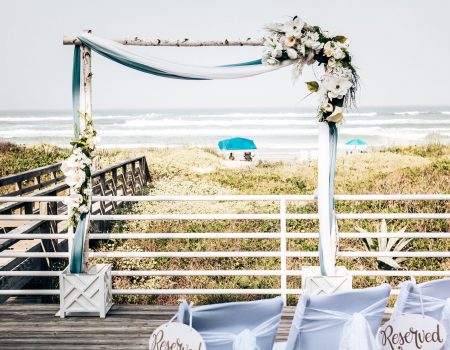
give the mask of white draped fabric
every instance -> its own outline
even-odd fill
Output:
[[[295,62],[294,60],[286,60],[277,65],[269,65],[261,64],[260,60],[249,62],[239,63],[235,65],[217,66],[219,67],[191,65],[162,59],[151,56],[143,56],[130,50],[125,46],[110,40],[99,37],[89,33],[83,33],[78,36],[82,43],[99,53],[118,62],[129,66],[140,70],[149,69],[148,73],[157,72],[163,72],[165,76],[176,78],[195,79],[235,79],[257,75],[273,71],[291,64]]]
[[[378,344],[367,320],[373,317],[378,318],[381,312],[383,314],[387,301],[387,297],[358,312],[351,314],[339,311],[308,308],[308,312],[301,317],[294,317],[293,326],[297,329],[299,333],[303,333],[321,331],[335,326],[339,323],[344,323],[342,334],[339,347],[340,350],[376,350],[380,349]]]

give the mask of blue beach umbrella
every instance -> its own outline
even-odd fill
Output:
[[[346,145],[361,146],[366,146],[367,144],[364,140],[357,138],[359,139],[352,139],[348,141],[345,143]]]
[[[244,138],[242,138],[236,137],[238,138],[233,138],[222,140],[218,142],[218,146],[220,150],[250,150],[257,149],[257,148],[253,140]]]

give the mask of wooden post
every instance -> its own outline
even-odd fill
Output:
[[[127,166],[125,163],[122,167],[122,171],[123,189],[123,195],[127,195],[128,193],[128,188],[127,190],[128,183],[127,170]]]
[[[83,45],[82,44],[81,49],[82,67],[83,65],[82,73],[83,81],[82,85],[83,93],[81,96],[80,106],[82,109],[82,114],[86,120],[92,118],[92,86],[91,82],[92,78],[91,65],[91,49]],[[89,229],[87,229],[86,234],[84,241],[84,257],[88,256],[89,248]],[[82,272],[86,273],[88,270],[87,262],[85,258],[82,269]],[[80,130],[84,130],[85,126],[85,120],[83,119],[80,124]],[[92,179],[87,180],[92,184]],[[90,30],[84,31],[90,33]]]
[[[117,168],[113,168],[115,169],[112,169],[111,174],[112,178],[111,179],[112,186],[111,187],[111,195],[116,196],[118,192],[118,181],[117,172]],[[112,200],[111,205],[111,206],[114,211],[117,207],[116,202]]]
[[[321,274],[325,276],[331,276],[335,274],[335,261],[336,259],[332,245],[333,240],[331,231],[333,226],[331,222],[330,213],[331,208],[330,207],[330,186],[329,182],[330,176],[330,153],[329,130],[329,125],[325,122],[319,123],[318,152],[318,178],[317,197],[320,230],[319,230],[321,249]]]

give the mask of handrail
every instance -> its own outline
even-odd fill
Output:
[[[38,176],[50,173],[54,171],[59,171],[60,169],[61,163],[57,163],[45,166],[44,166],[30,170],[14,174],[9,175],[2,178],[0,178],[0,187],[16,183],[20,181],[28,180],[37,176]]]
[[[255,251],[90,251],[87,256],[93,258],[139,259],[146,258],[181,258],[185,259],[200,258],[237,258],[278,259],[280,268],[266,270],[261,269],[201,270],[112,270],[112,277],[142,276],[274,276],[280,279],[280,288],[266,289],[153,289],[114,289],[112,294],[280,294],[285,298],[289,294],[302,292],[297,289],[288,289],[287,278],[293,276],[302,277],[302,270],[288,270],[287,259],[298,258],[318,258],[318,251],[291,251],[286,241],[292,239],[313,239],[317,241],[319,237],[318,232],[287,232],[286,223],[290,220],[318,220],[317,212],[307,213],[288,212],[287,202],[315,202],[315,195],[246,195],[192,196],[162,195],[133,196],[129,195],[95,195],[92,200],[97,203],[137,202],[141,201],[168,202],[235,202],[243,201],[277,203],[272,213],[227,213],[197,214],[193,213],[179,214],[165,213],[151,214],[95,214],[90,217],[93,222],[119,220],[273,220],[280,222],[279,231],[273,232],[211,232],[201,233],[185,232],[175,233],[155,232],[105,233],[98,230],[90,234],[90,240],[167,239],[272,239],[279,240],[279,247],[266,251],[261,248]],[[412,258],[450,258],[450,251],[345,251],[337,249],[336,255],[338,259],[393,257]],[[366,194],[364,195],[335,195],[336,201],[409,201],[413,200],[446,201],[450,200],[450,194],[398,194],[394,195]],[[338,232],[338,238],[344,240],[367,238],[385,238],[450,239],[450,232]],[[342,220],[377,219],[381,218],[398,219],[450,219],[450,213],[445,212],[421,213],[360,213],[337,213],[336,218]],[[431,277],[450,277],[450,271],[402,270],[352,270],[348,272],[353,276],[377,276],[408,277],[412,276]],[[46,252],[13,250],[0,252],[0,258],[68,259],[69,252]],[[0,241],[11,239],[39,239],[44,241],[54,239],[67,239],[70,235],[66,233],[51,233],[42,232],[27,234],[25,238],[17,234],[8,234],[0,235]],[[0,276],[11,278],[28,276],[55,277],[59,275],[59,271],[0,271]],[[67,215],[32,215],[0,215],[0,220],[19,220],[32,221],[36,219],[43,220],[67,219]],[[54,202],[63,201],[65,197],[51,198],[47,196],[18,197],[0,197],[0,202],[19,201],[33,203],[48,200]],[[57,290],[39,290],[0,290],[0,295],[20,294],[55,295]]]

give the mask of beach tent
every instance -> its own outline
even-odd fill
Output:
[[[257,148],[253,140],[244,138],[240,138],[238,137],[236,138],[232,138],[219,141],[218,144],[219,149],[223,151],[234,150],[252,150],[257,149]]]
[[[357,146],[365,146],[369,145],[363,140],[358,138],[356,139],[352,139],[348,141],[345,143],[346,145]]]

